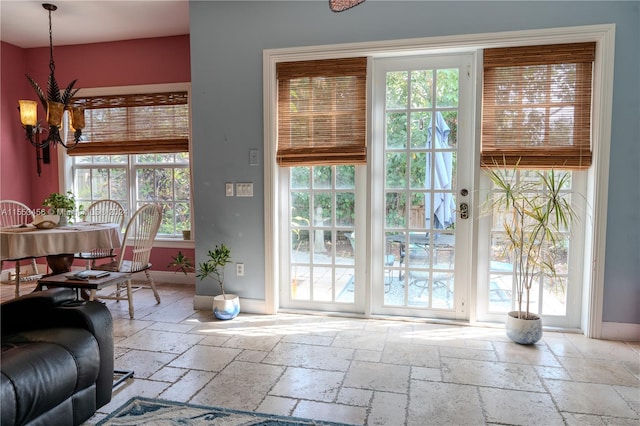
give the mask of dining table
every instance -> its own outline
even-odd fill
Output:
[[[119,224],[79,222],[73,224],[46,229],[38,228],[32,225],[24,225],[0,228],[0,260],[13,260],[34,257],[45,257],[52,274],[57,274],[70,271],[74,257],[74,253],[90,251],[94,249],[113,249],[121,247],[121,233]],[[20,275],[16,273],[16,295],[19,294]]]

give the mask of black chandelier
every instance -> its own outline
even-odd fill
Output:
[[[329,0],[330,9],[334,12],[341,12],[356,6],[359,4],[364,2],[366,0]]]
[[[26,76],[36,93],[45,111],[49,130],[48,136],[42,141],[40,134],[44,131],[37,119],[37,102],[32,100],[18,100],[19,106],[21,123],[25,129],[27,138],[37,151],[37,157],[38,175],[40,175],[40,158],[40,149],[46,149],[44,159],[47,163],[49,145],[59,144],[68,149],[74,148],[80,140],[84,126],[84,108],[71,105],[71,100],[78,90],[73,88],[77,80],[73,80],[62,92],[59,88],[55,76],[55,63],[53,57],[53,46],[51,13],[57,9],[56,5],[45,3],[41,5],[49,13],[49,37],[50,57],[49,66],[50,72],[47,84],[47,91],[46,95],[34,79],[27,75]],[[65,111],[70,114],[70,128],[74,131],[73,142],[65,143],[62,139],[60,133]]]

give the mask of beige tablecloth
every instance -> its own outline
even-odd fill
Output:
[[[25,257],[40,257],[51,255],[89,251],[96,248],[117,248],[121,246],[121,236],[119,224],[96,224],[81,223],[73,225],[48,229],[22,228],[0,228],[0,260],[27,258]]]

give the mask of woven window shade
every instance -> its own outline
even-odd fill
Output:
[[[74,98],[74,105],[85,107],[85,127],[82,132],[87,141],[82,141],[74,148],[67,151],[68,155],[76,156],[95,155],[121,155],[155,153],[172,153],[189,151],[189,117],[187,92],[163,93]]]
[[[355,164],[366,164],[366,82],[367,58],[350,58],[278,63],[276,67],[278,84],[278,138],[277,161],[280,166]]]
[[[591,164],[591,119],[592,67],[595,56],[595,42],[489,49],[484,50],[484,63],[481,162],[486,167],[507,165],[528,168],[548,168],[587,169]]]

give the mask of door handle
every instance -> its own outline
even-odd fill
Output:
[[[460,206],[460,218],[463,219],[468,219],[469,217],[469,207],[467,203],[461,203]]]

